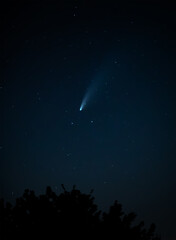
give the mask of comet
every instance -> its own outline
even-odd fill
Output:
[[[81,111],[86,107],[87,103],[88,99],[89,101],[90,96],[90,92],[88,91],[87,91],[83,99],[80,107],[80,111]]]
[[[82,111],[86,108],[87,104],[90,103],[91,100],[95,94],[95,93],[97,90],[97,84],[98,86],[97,82],[92,82],[90,86],[88,87],[86,92],[82,100],[79,110]]]
[[[83,111],[91,102],[95,97],[99,97],[100,93],[104,85],[104,82],[107,81],[107,77],[110,70],[109,68],[109,64],[103,64],[100,70],[101,70],[92,80],[84,95],[80,106],[79,111]]]

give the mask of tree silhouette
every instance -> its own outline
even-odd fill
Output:
[[[156,237],[154,233],[155,231],[155,226],[153,223],[147,231],[144,227],[144,221],[134,226],[133,222],[136,216],[134,213],[125,214],[122,210],[122,205],[116,201],[110,208],[108,213],[101,213],[98,209],[97,205],[94,202],[94,198],[91,190],[90,194],[84,194],[74,186],[69,193],[62,184],[63,192],[58,196],[54,193],[50,187],[47,187],[45,194],[37,197],[33,191],[25,190],[23,196],[17,199],[14,207],[9,203],[5,203],[1,198],[0,203],[0,235],[1,239],[10,239],[14,238],[21,239],[34,239],[38,238],[61,239],[69,237],[82,239],[89,238],[103,238],[123,240],[129,239],[140,240],[159,240],[160,238]]]

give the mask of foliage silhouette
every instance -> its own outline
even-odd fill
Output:
[[[147,231],[144,227],[144,221],[135,226],[132,224],[136,216],[134,213],[124,214],[122,210],[122,205],[116,201],[110,208],[109,213],[101,213],[94,202],[94,198],[91,190],[90,194],[84,194],[77,190],[75,186],[73,188],[70,192],[66,191],[64,185],[62,185],[64,191],[58,196],[54,193],[50,187],[47,187],[45,194],[37,197],[33,191],[25,190],[23,196],[17,199],[14,207],[9,203],[5,203],[1,198],[0,203],[0,236],[2,240],[15,238],[20,239],[39,239],[43,238],[56,239],[65,238],[69,237],[82,239],[96,237],[99,239],[103,238],[123,240],[129,239],[140,240],[158,240],[161,238],[154,236],[155,226],[153,223]]]

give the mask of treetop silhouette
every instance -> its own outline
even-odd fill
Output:
[[[65,237],[76,237],[81,239],[98,237],[98,239],[103,238],[123,240],[129,239],[140,240],[159,240],[160,238],[155,235],[155,226],[153,223],[148,230],[144,228],[144,222],[139,223],[138,225],[134,225],[133,222],[137,215],[134,213],[125,214],[122,210],[122,205],[116,201],[114,203],[110,208],[108,213],[102,213],[94,202],[94,198],[91,190],[90,194],[84,194],[74,186],[71,191],[67,191],[62,184],[63,192],[59,195],[52,191],[51,187],[46,187],[46,193],[37,197],[34,192],[26,189],[22,197],[16,199],[16,203],[14,207],[9,203],[5,203],[1,198],[0,203],[0,235],[4,240],[13,238],[22,239],[31,239],[40,238],[59,239]]]

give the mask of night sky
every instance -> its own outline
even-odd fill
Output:
[[[0,179],[0,196],[11,201],[22,195],[25,188],[33,189],[38,194],[43,193],[48,184],[59,194],[62,182],[68,190],[75,184],[81,191],[88,193],[94,188],[95,201],[101,210],[106,210],[116,199],[121,203],[126,212],[135,211],[138,216],[137,220],[144,220],[147,226],[152,222],[156,223],[157,231],[161,235],[163,240],[172,240],[176,239],[176,116],[176,59],[176,19],[175,8],[165,1],[165,5],[158,1],[132,1],[121,4],[116,1],[88,1],[74,0],[70,1],[6,1],[6,5],[0,9],[3,26],[1,33],[1,77],[0,82],[1,106]],[[80,108],[82,103],[85,104],[81,112]]]

